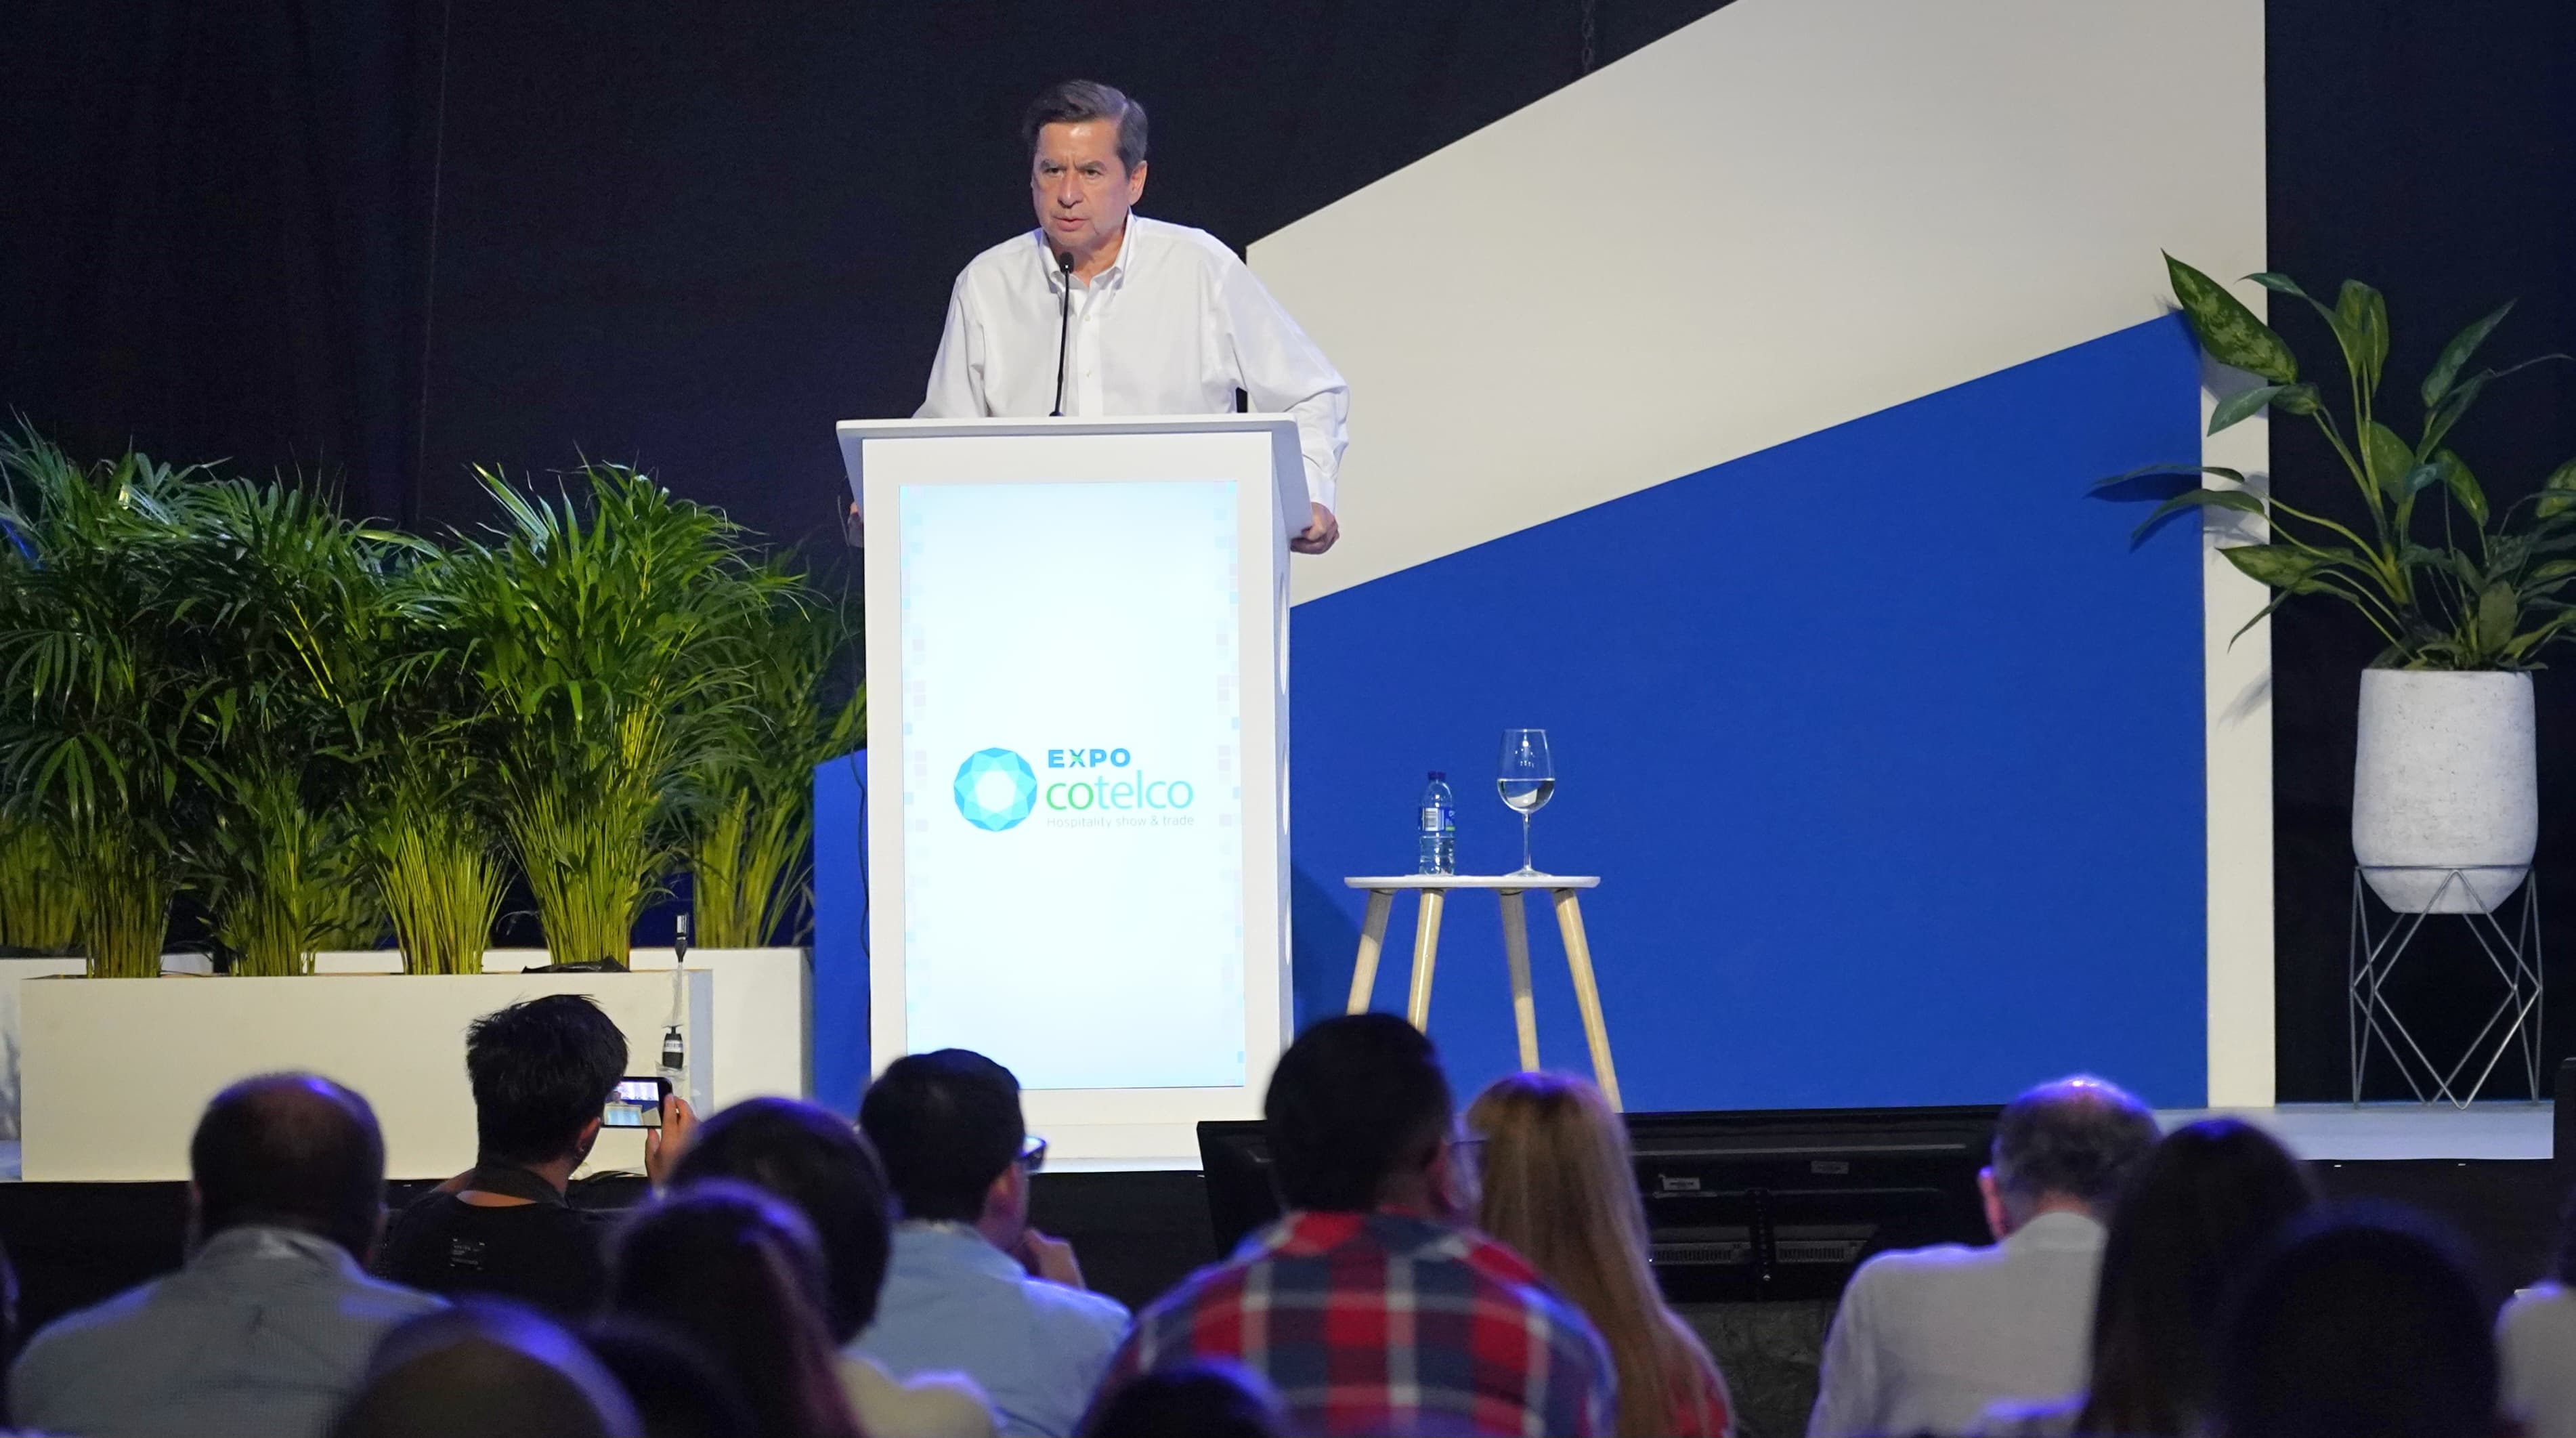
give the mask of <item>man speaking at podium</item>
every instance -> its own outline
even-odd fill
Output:
[[[1255,411],[1288,414],[1297,421],[1311,508],[1311,526],[1289,542],[1297,553],[1322,554],[1338,539],[1334,484],[1347,437],[1347,386],[1339,373],[1229,248],[1204,231],[1132,214],[1147,179],[1147,118],[1142,107],[1112,86],[1069,80],[1040,95],[1024,120],[1037,229],[978,254],[957,279],[919,418],[1232,414],[1241,389]]]

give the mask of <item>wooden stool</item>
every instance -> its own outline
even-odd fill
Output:
[[[1347,886],[1369,892],[1347,1012],[1355,1014],[1368,1009],[1395,893],[1403,889],[1420,892],[1406,1018],[1426,1032],[1436,952],[1446,895],[1451,890],[1482,889],[1498,893],[1522,1071],[1538,1069],[1538,1048],[1523,895],[1534,888],[1551,894],[1588,1043],[1596,1082],[1615,1111],[1623,1108],[1578,902],[1578,891],[1598,887],[1594,876],[1530,875],[1468,876],[1419,874],[1399,876],[1346,878]]]

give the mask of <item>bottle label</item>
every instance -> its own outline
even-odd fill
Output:
[[[1421,826],[1424,831],[1442,833],[1449,831],[1455,825],[1446,807],[1434,805],[1425,807],[1421,813]]]

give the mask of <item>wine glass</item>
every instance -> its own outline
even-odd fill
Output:
[[[1535,728],[1514,728],[1503,731],[1497,783],[1501,801],[1521,815],[1524,829],[1524,862],[1516,874],[1523,876],[1539,874],[1531,862],[1530,821],[1534,812],[1549,802],[1557,781],[1546,731]]]

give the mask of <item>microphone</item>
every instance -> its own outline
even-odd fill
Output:
[[[1059,363],[1054,406],[1049,417],[1061,417],[1066,368],[1066,353],[1069,346],[1069,320],[1070,292],[1074,259],[1069,251],[1055,251],[1061,284],[1060,305]]]

